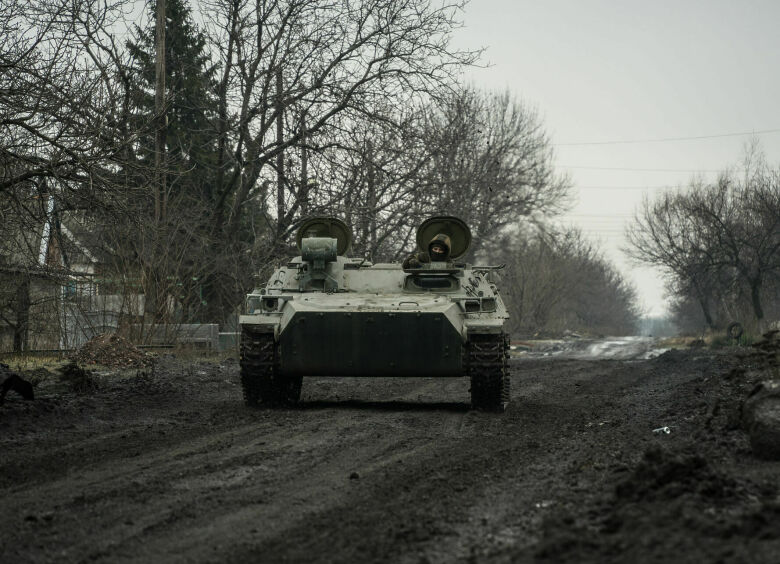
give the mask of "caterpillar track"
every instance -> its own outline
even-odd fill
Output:
[[[503,412],[508,404],[510,397],[510,384],[508,360],[509,352],[509,336],[503,333],[495,334],[476,334],[470,336],[469,342],[465,348],[464,363],[465,369],[471,383],[471,403],[473,408],[488,411]]]
[[[267,405],[272,407],[287,406],[297,403],[300,398],[302,383],[302,377],[286,377],[279,372],[279,349],[272,332],[258,332],[250,326],[244,326],[242,330],[240,350],[241,380],[245,402],[249,406]]]

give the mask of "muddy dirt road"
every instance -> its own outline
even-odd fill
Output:
[[[97,389],[78,393],[42,383],[34,403],[11,397],[0,409],[0,562],[162,561],[269,562],[531,562],[777,562],[780,551],[779,463],[754,460],[743,434],[735,429],[723,387],[749,359],[700,351],[671,352],[649,360],[546,358],[513,359],[511,408],[503,415],[469,412],[467,381],[418,379],[305,379],[302,407],[291,410],[251,410],[242,405],[236,362],[186,362],[163,358],[154,374],[126,372],[124,377],[104,376]],[[670,434],[652,432],[661,426],[670,426]]]

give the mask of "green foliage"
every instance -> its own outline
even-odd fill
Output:
[[[726,335],[715,335],[711,340],[709,346],[713,349],[721,349],[730,346],[734,346],[734,340],[730,337]]]
[[[749,346],[753,344],[758,340],[756,336],[750,333],[744,332],[737,341],[736,344],[739,346]]]
[[[219,160],[218,105],[216,77],[217,67],[210,60],[213,48],[193,21],[192,11],[187,0],[166,0],[165,64],[166,162],[168,199],[166,225],[167,240],[161,255],[175,258],[168,261],[169,277],[179,282],[165,291],[175,293],[180,311],[177,315],[186,322],[220,320],[232,310],[232,305],[245,290],[230,284],[232,271],[248,269],[237,249],[254,240],[254,233],[243,223],[239,223],[229,238],[219,231],[220,225],[212,222],[220,195],[217,188]],[[155,113],[156,61],[156,2],[151,2],[148,25],[143,28],[136,26],[134,39],[126,44],[134,63],[131,73],[136,79],[133,94],[140,122],[151,123]],[[150,166],[154,158],[154,129],[142,130],[140,159]]]
[[[166,96],[168,168],[175,174],[168,180],[174,193],[186,192],[191,196],[203,198],[207,202],[212,201],[217,151],[217,136],[215,126],[215,68],[209,61],[205,38],[192,21],[191,10],[185,0],[166,0],[167,19],[165,52],[166,74]],[[127,42],[127,49],[137,63],[132,70],[138,78],[134,98],[140,114],[148,119],[155,112],[155,21],[153,16],[147,29],[136,27],[137,40]],[[142,158],[153,159],[153,134],[144,139],[145,148]],[[156,2],[150,4],[151,16],[156,12]]]
[[[757,340],[755,335],[745,332],[736,340],[725,334],[720,334],[716,335],[712,338],[709,346],[713,349],[719,349],[727,347],[742,346],[750,346]]]

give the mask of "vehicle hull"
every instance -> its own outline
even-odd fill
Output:
[[[451,216],[438,216],[425,221],[418,230],[418,251],[400,263],[371,263],[365,259],[347,258],[349,228],[338,219],[315,217],[304,221],[295,237],[301,254],[278,266],[265,285],[248,295],[243,316],[238,317],[242,332],[240,352],[242,388],[247,405],[285,406],[299,402],[304,377],[467,377],[470,381],[471,405],[478,410],[503,411],[509,400],[508,338],[504,327],[508,315],[491,272],[502,267],[474,267],[456,261],[467,253],[471,237],[467,224]]]
[[[446,377],[463,376],[462,351],[463,344],[460,333],[442,312],[387,311],[351,312],[330,311],[325,316],[322,312],[308,311],[297,311],[279,336],[280,351],[279,368],[282,374],[308,376],[423,376]]]

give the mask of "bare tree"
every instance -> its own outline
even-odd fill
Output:
[[[200,4],[205,33],[192,43],[205,54],[197,65],[204,91],[189,131],[175,122],[184,96],[180,81],[166,80],[164,89],[147,79],[142,38],[158,33],[163,9],[188,10],[186,2],[160,2],[156,16],[134,30],[123,18],[132,6],[131,0],[13,0],[0,7],[0,73],[0,193],[10,197],[21,217],[32,198],[56,197],[59,212],[76,218],[101,248],[106,270],[147,296],[148,313],[161,322],[164,313],[178,319],[224,319],[239,302],[255,271],[286,252],[290,234],[304,215],[324,212],[345,214],[356,227],[356,249],[378,259],[398,259],[410,245],[416,224],[427,214],[443,212],[465,215],[478,237],[491,237],[520,217],[555,210],[565,200],[566,182],[552,172],[552,153],[536,115],[507,96],[494,96],[456,88],[459,69],[475,61],[479,53],[452,48],[449,40],[464,4],[459,0],[431,3],[424,0],[364,0],[337,3],[307,0],[209,0]],[[41,221],[40,214],[28,214],[32,226]],[[163,113],[172,118],[164,132]],[[157,93],[154,109],[146,100]]]
[[[62,192],[61,196],[70,195],[83,205],[87,202],[102,203],[108,187],[116,185],[118,168],[123,159],[121,150],[134,142],[128,135],[118,135],[118,115],[121,111],[121,91],[117,88],[116,73],[107,66],[115,64],[118,51],[114,50],[112,30],[128,1],[116,0],[110,2],[57,0],[53,2],[11,0],[0,9],[0,193],[27,180],[52,179]]]
[[[355,241],[353,247],[355,253],[369,256],[375,260],[398,260],[409,247],[415,230],[424,217],[421,206],[425,198],[425,173],[430,162],[430,157],[421,134],[422,111],[418,109],[396,112],[386,107],[381,119],[350,120],[349,124],[330,131],[328,135],[322,135],[320,141],[325,146],[312,156],[311,169],[317,176],[317,191],[311,195],[310,202],[314,210],[342,215],[353,228]]]
[[[423,135],[431,156],[424,207],[430,210],[446,210],[468,220],[477,239],[482,245],[495,238],[502,229],[517,222],[519,218],[561,212],[568,203],[569,179],[555,173],[552,148],[542,123],[536,112],[516,100],[508,93],[497,94],[481,92],[472,88],[463,88],[445,99],[429,111]]]
[[[0,199],[2,203],[0,229],[3,242],[0,259],[10,271],[15,270],[20,289],[13,303],[19,331],[14,346],[24,348],[24,332],[19,328],[27,323],[28,309],[44,299],[51,301],[46,308],[55,312],[59,285],[84,275],[72,270],[64,250],[63,217],[67,214],[98,213],[116,218],[126,213],[124,202],[138,194],[138,190],[123,182],[120,173],[124,160],[123,151],[132,145],[132,137],[119,131],[117,119],[119,103],[116,74],[95,61],[108,61],[114,26],[121,17],[128,2],[84,0],[26,1],[10,0],[0,5]],[[44,295],[37,290],[48,280],[52,291]]]
[[[712,304],[714,273],[717,266],[713,243],[697,222],[698,217],[691,212],[687,194],[680,192],[666,192],[653,200],[645,198],[635,216],[634,221],[627,231],[629,246],[625,251],[635,260],[660,267],[666,271],[670,284],[674,284],[680,293],[690,292],[699,304],[708,328],[715,329],[715,322],[712,312]],[[701,189],[701,184],[693,183],[692,190]]]
[[[761,167],[754,171],[749,171],[742,182],[727,174],[722,175],[716,184],[704,189],[692,191],[689,197],[689,209],[696,219],[701,234],[714,244],[711,255],[711,265],[732,267],[749,290],[752,314],[762,330],[765,316],[762,295],[763,288],[769,278],[776,275],[780,267],[780,177],[777,172]]]
[[[356,227],[356,250],[383,259],[397,259],[414,244],[414,232],[422,219],[435,214],[452,214],[461,217],[471,226],[477,246],[495,241],[502,230],[532,216],[555,213],[567,204],[568,180],[554,174],[551,149],[541,123],[534,113],[506,95],[496,95],[467,89],[454,91],[427,104],[400,113],[388,107],[379,120],[351,121],[351,127],[343,127],[337,135],[321,135],[329,145],[318,172],[325,175],[319,201],[323,205],[342,212]]]
[[[744,287],[747,292],[749,308],[759,328],[763,327],[765,315],[764,292],[765,285],[775,279],[780,269],[780,172],[770,168],[753,153],[749,153],[742,178],[731,172],[725,172],[713,183],[694,182],[684,191],[665,194],[653,201],[645,200],[628,235],[631,247],[627,250],[635,259],[664,268],[670,276],[670,289],[681,299],[692,295],[699,302],[708,328],[715,328],[718,324],[713,314],[713,304],[719,300],[738,304]],[[718,305],[719,309],[727,311],[734,309]]]
[[[301,0],[257,1],[216,0],[207,5],[213,47],[218,51],[221,76],[219,84],[220,174],[216,187],[217,201],[213,221],[215,230],[232,234],[243,219],[244,205],[251,199],[270,201],[269,184],[261,181],[278,173],[274,212],[267,212],[272,246],[285,239],[302,205],[301,186],[286,179],[279,154],[303,143],[314,145],[318,134],[352,116],[355,120],[374,115],[376,104],[389,102],[400,106],[419,95],[453,84],[457,70],[475,59],[475,53],[459,51],[449,46],[449,37],[463,4],[459,0],[435,5],[423,1],[395,0],[363,0],[341,3]]]
[[[559,334],[566,330],[585,331],[608,334],[634,334],[637,325],[636,292],[600,254],[594,245],[586,240],[578,230],[561,231],[543,230],[528,227],[522,232],[522,236],[512,237],[498,257],[508,265],[502,277],[502,284],[511,315],[510,321],[513,332],[530,335],[540,332]]]

